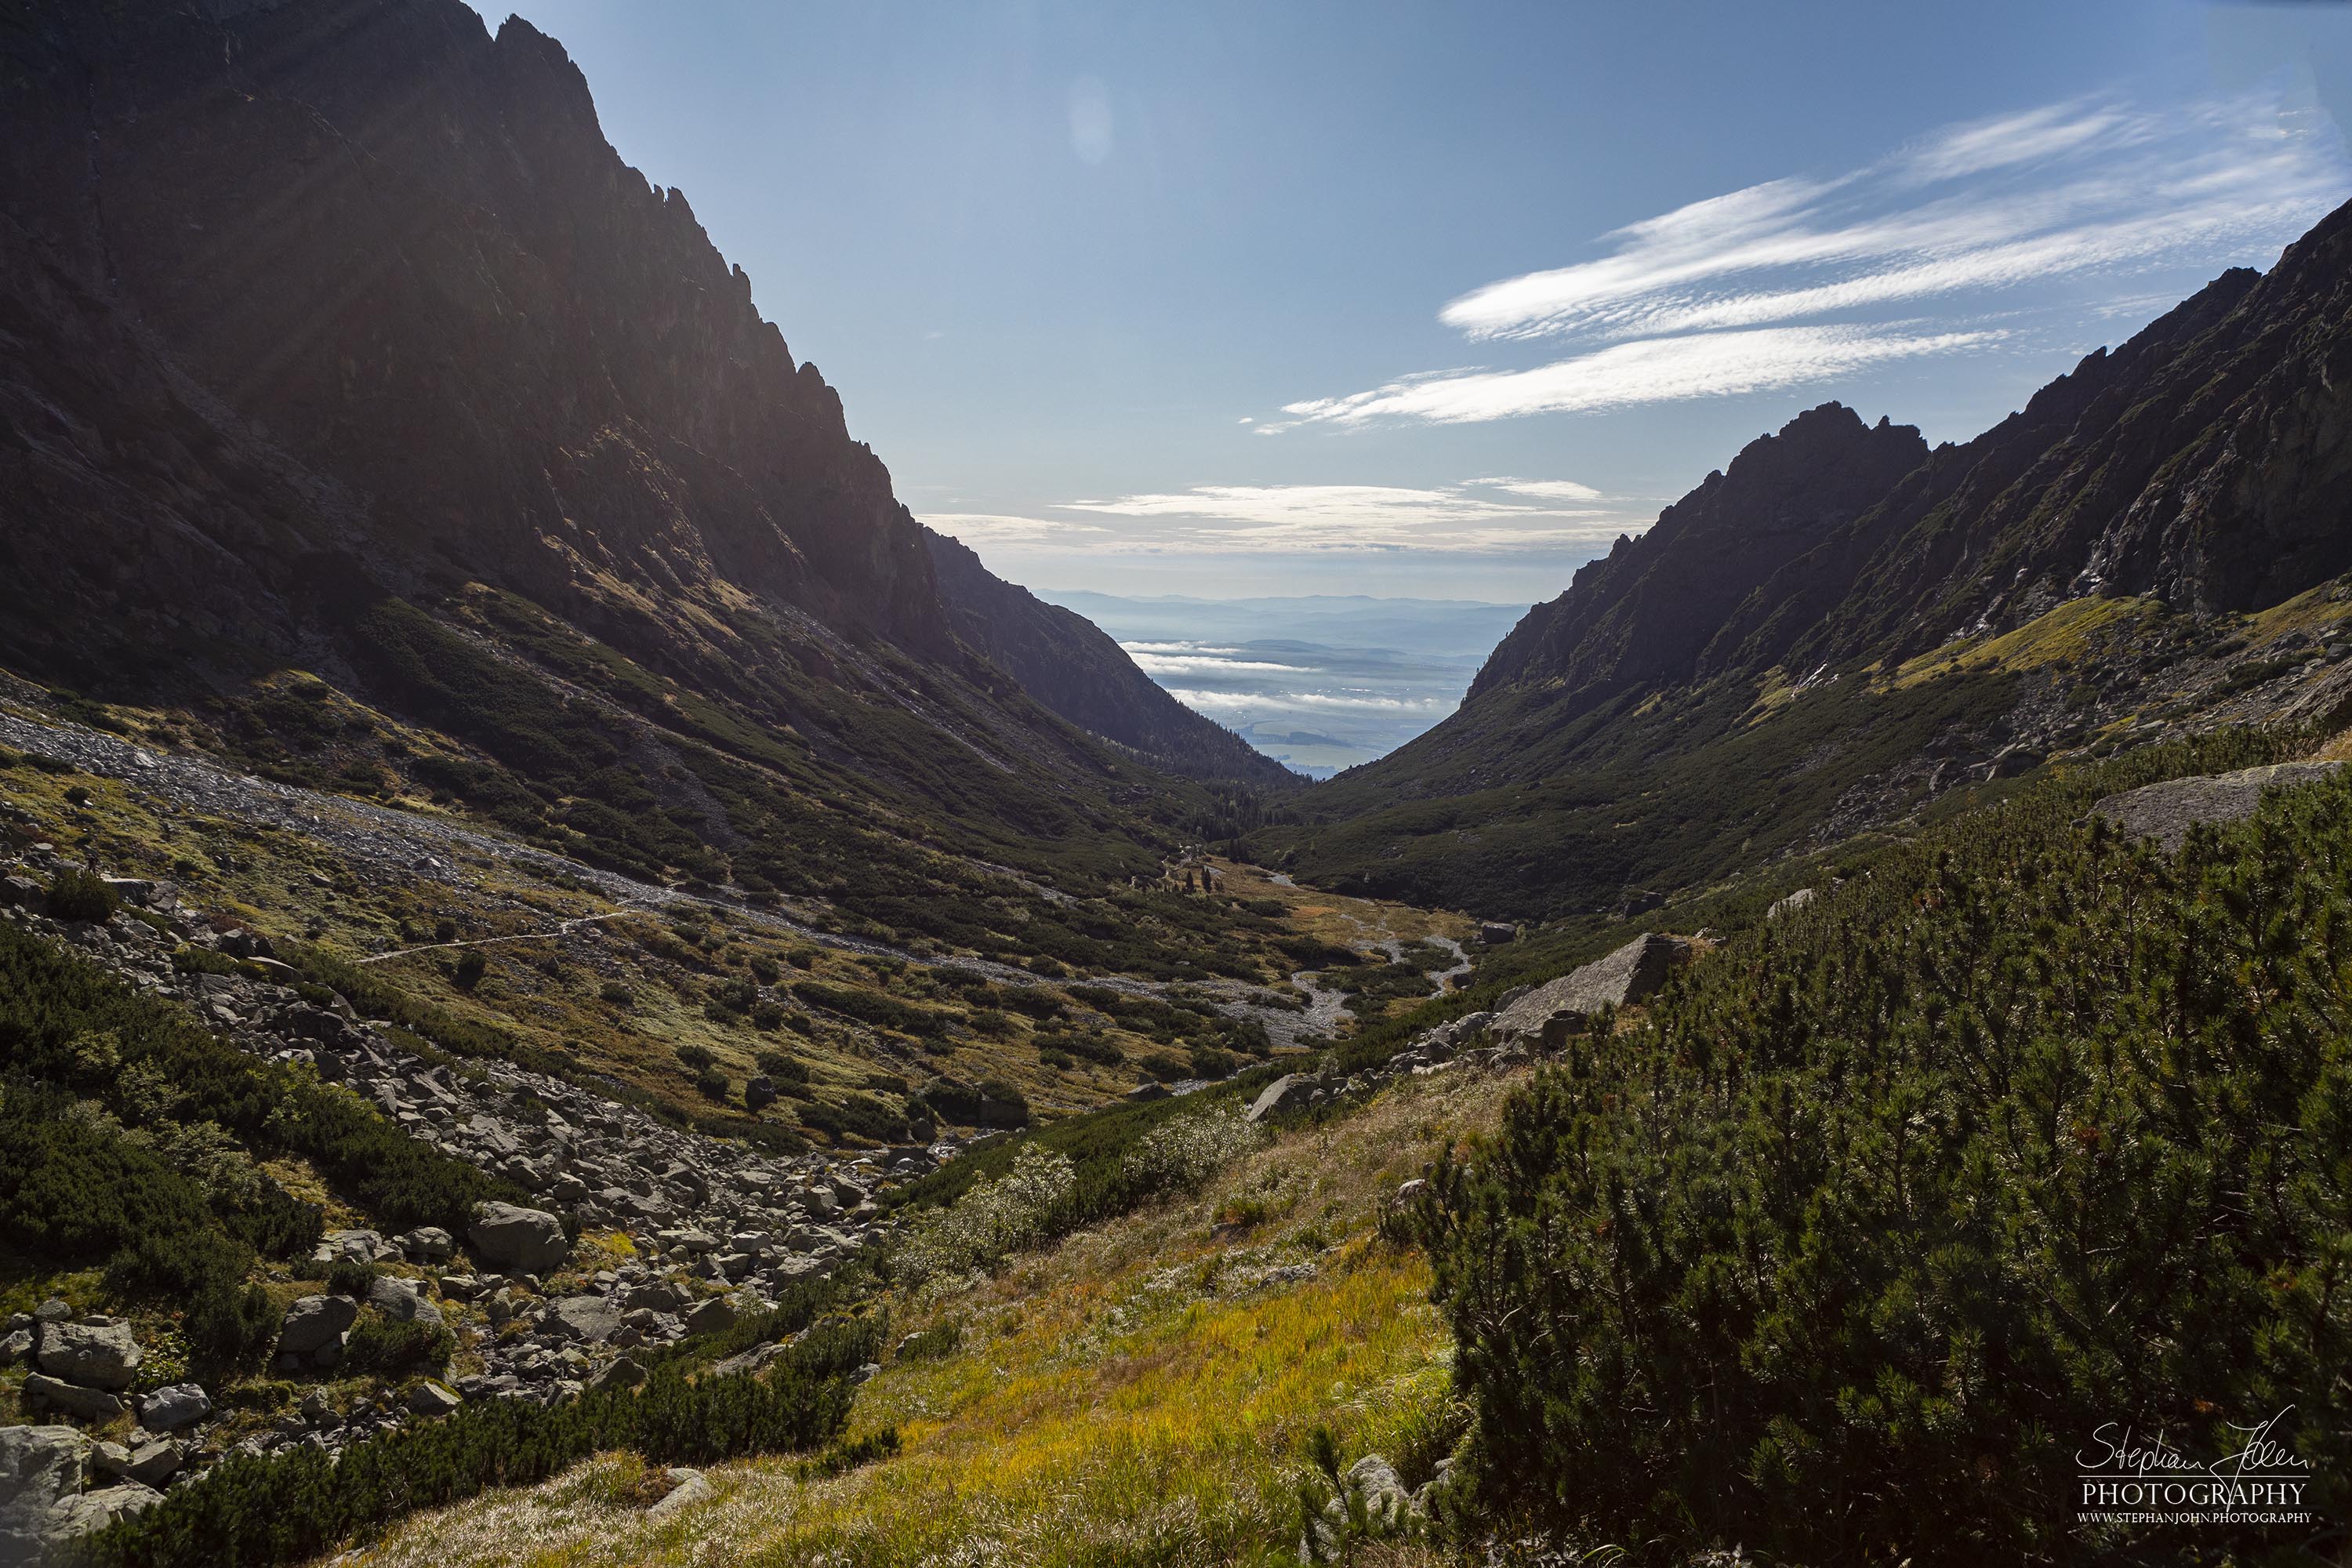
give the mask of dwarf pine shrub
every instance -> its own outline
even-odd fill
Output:
[[[2112,770],[1963,818],[1804,912],[1748,933],[1668,984],[1631,1033],[1579,1039],[1511,1102],[1493,1146],[1440,1164],[1406,1225],[1430,1249],[1438,1298],[1457,1337],[1456,1386],[1475,1411],[1470,1466],[1485,1508],[1566,1539],[1638,1543],[1633,1561],[1678,1561],[1737,1542],[1776,1562],[2266,1561],[2295,1545],[2294,1530],[2077,1523],[2076,1460],[2103,1427],[2154,1436],[2200,1462],[2238,1452],[2257,1423],[2311,1467],[2305,1507],[2340,1521],[2352,1496],[2352,779],[2274,795],[2252,823],[2196,830],[2177,856],[2126,838],[2085,808],[2102,793],[2148,780]]]
[[[740,1375],[689,1381],[676,1369],[657,1368],[639,1391],[601,1390],[551,1406],[509,1399],[468,1404],[443,1419],[412,1423],[346,1448],[338,1458],[304,1446],[266,1457],[234,1455],[198,1479],[173,1489],[161,1503],[89,1539],[82,1549],[88,1568],[204,1568],[228,1563],[260,1568],[313,1558],[346,1539],[368,1537],[410,1511],[457,1502],[492,1486],[531,1484],[601,1450],[631,1449],[651,1463],[706,1465],[746,1455],[817,1449],[838,1436],[846,1421],[856,1385],[842,1370],[806,1365],[796,1348],[761,1377]]]

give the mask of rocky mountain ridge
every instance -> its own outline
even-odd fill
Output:
[[[2324,725],[2341,712],[2339,592],[2352,543],[2352,205],[2322,220],[2265,274],[2232,270],[2113,350],[2095,353],[1974,441],[1928,450],[1917,433],[1825,404],[1761,438],[1522,620],[1482,669],[1461,710],[1415,742],[1307,796],[1304,827],[1266,831],[1252,846],[1309,878],[1360,890],[1518,916],[1598,910],[1720,878],[1730,868],[1906,819],[1953,789],[2015,778],[2056,755],[2139,743],[2165,727],[2281,716]]]
[[[1150,837],[1133,807],[1157,770],[1150,745],[1107,748],[1084,730],[1116,717],[1069,697],[1108,688],[1133,708],[1150,685],[1109,642],[1066,628],[1016,678],[973,649],[974,602],[1018,595],[975,565],[947,584],[877,455],[849,434],[838,395],[754,307],[751,279],[713,248],[682,192],[652,185],[605,142],[585,82],[558,44],[517,17],[490,32],[460,0],[315,0],[188,5],[30,5],[0,40],[0,662],[39,681],[184,713],[206,746],[313,783],[340,768],[409,794],[450,795],[644,872],[720,879],[782,836],[784,816],[864,823],[859,860],[948,849],[1002,863],[1086,827]],[[1152,706],[1157,749],[1276,784],[1280,778],[1171,702]],[[323,735],[272,698],[300,670],[377,717]]]
[[[923,530],[956,636],[1018,679],[1030,695],[1071,722],[1142,754],[1155,764],[1181,776],[1231,780],[1266,789],[1296,789],[1305,781],[1223,727],[1186,707],[1142,672],[1113,638],[1082,616],[992,575],[968,545],[927,528]]]

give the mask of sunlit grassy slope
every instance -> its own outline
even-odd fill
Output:
[[[465,1055],[495,1054],[630,1091],[739,1136],[762,1128],[841,1142],[831,1111],[871,1101],[893,1118],[932,1081],[992,1079],[1015,1087],[1040,1118],[1096,1107],[1205,1048],[1244,1061],[1263,1049],[1263,1035],[1226,1016],[1232,1003],[1296,1001],[1286,978],[1333,942],[1371,954],[1380,942],[1468,933],[1463,919],[1289,888],[1222,866],[1215,897],[1183,890],[1180,876],[1079,905],[1142,969],[1066,965],[996,943],[967,947],[876,926],[817,899],[783,901],[777,910],[813,929],[893,947],[915,963],[797,933],[750,907],[684,900],[658,910],[619,900],[581,879],[456,839],[434,842],[442,864],[426,874],[351,853],[353,835],[373,829],[366,803],[323,795],[305,806],[308,826],[259,823],[213,802],[176,801],[163,784],[41,767],[0,748],[0,802],[17,840],[47,839],[115,873],[171,879],[214,920],[265,932],[315,979],[348,992],[363,984],[406,1001],[405,1017],[429,1043]],[[743,1088],[779,1052],[807,1068],[806,1092],[748,1117]],[[1151,1007],[1105,1008],[1073,996],[1069,986],[1123,974],[1152,981]],[[480,827],[424,800],[400,801],[420,825]],[[1029,918],[1010,880],[989,917],[1017,929]],[[990,984],[971,964],[1024,967],[1026,984]],[[125,709],[98,715],[133,731],[141,715]],[[1352,1026],[1352,1016],[1317,1019],[1317,1032]],[[479,973],[459,970],[464,952],[479,953]],[[32,708],[0,704],[23,717],[52,718]],[[877,1137],[909,1136],[876,1122]]]
[[[1295,1131],[1240,1161],[1200,1197],[1125,1219],[1023,1260],[992,1281],[934,1299],[894,1301],[893,1339],[919,1332],[916,1346],[957,1341],[946,1355],[897,1354],[861,1394],[851,1436],[895,1424],[906,1442],[900,1456],[835,1479],[798,1479],[789,1461],[760,1460],[713,1471],[717,1498],[668,1519],[649,1519],[633,1500],[642,1470],[629,1457],[606,1457],[541,1488],[493,1496],[411,1522],[358,1559],[374,1565],[722,1563],[948,1564],[1242,1563],[1288,1560],[1296,1550],[1300,1437],[1317,1424],[1331,1425],[1349,1457],[1377,1448],[1418,1485],[1456,1432],[1448,1406],[1449,1342],[1428,1302],[1425,1264],[1376,1236],[1378,1208],[1444,1142],[1483,1135],[1512,1079],[1464,1073],[1406,1081],[1345,1121]]]

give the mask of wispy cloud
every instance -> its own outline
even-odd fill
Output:
[[[1193,709],[1235,710],[1264,708],[1273,704],[1333,710],[1381,713],[1449,711],[1459,703],[1454,699],[1433,697],[1422,698],[1364,694],[1285,691],[1275,700],[1263,693],[1225,691],[1170,687],[1169,693]]]
[[[1287,405],[1297,420],[1353,425],[1393,416],[1443,423],[1475,422],[1536,413],[1586,412],[1631,405],[1741,394],[1817,381],[1884,361],[1948,352],[1995,339],[1993,331],[1926,332],[1891,331],[1854,326],[1798,326],[1637,340],[1522,372],[1479,371],[1404,379],[1360,393]]]
[[[2352,171],[2326,121],[2284,113],[2270,100],[2231,100],[2150,111],[2116,101],[2075,101],[1948,128],[1873,163],[1833,177],[1790,176],[1687,205],[1601,236],[1605,253],[1584,262],[1498,279],[1445,304],[1439,319],[1474,342],[1498,345],[1563,339],[1579,352],[1530,368],[1483,366],[1405,375],[1370,390],[1293,403],[1257,430],[1276,435],[1307,422],[1349,425],[1391,417],[1448,423],[1605,408],[1781,387],[1832,378],[1874,363],[1988,347],[2005,335],[1977,326],[1990,294],[2012,310],[2052,302],[2019,290],[2110,277],[2137,295],[2156,270],[2263,261],[2352,192]]]
[[[1605,544],[1621,532],[1642,531],[1651,516],[1637,498],[1613,498],[1576,480],[1491,477],[1429,488],[1355,485],[1197,486],[1188,489],[1076,500],[1039,509],[1046,514],[919,513],[922,522],[975,547],[1076,548],[1091,553],[1197,555],[1228,553],[1434,551],[1504,553]],[[1190,647],[1139,647],[1139,653],[1192,653]]]
[[[1129,537],[1134,547],[1203,552],[1445,550],[1478,552],[1531,550],[1606,542],[1636,522],[1617,510],[1594,504],[1607,500],[1592,488],[1570,480],[1488,480],[1431,488],[1344,485],[1203,486],[1183,490],[1075,500],[1056,509],[1138,520]]]
[[[1039,544],[1052,542],[1079,542],[1074,536],[1105,534],[1108,531],[1097,525],[1068,520],[990,513],[919,513],[919,521],[974,548],[983,544]]]

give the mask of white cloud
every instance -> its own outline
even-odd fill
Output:
[[[1569,480],[1529,480],[1503,477],[1489,477],[1463,481],[1465,487],[1484,487],[1502,489],[1516,494],[1553,500],[1598,501],[1606,499],[1602,492],[1590,486]]]
[[[1441,712],[1452,710],[1459,702],[1453,698],[1413,698],[1285,691],[1277,692],[1241,693],[1170,687],[1169,693],[1186,705],[1200,710],[1242,710],[1302,707],[1349,711],[1387,712]]]
[[[1603,508],[1562,503],[1601,500],[1599,491],[1573,481],[1515,479],[1431,488],[1345,485],[1202,486],[1178,492],[1152,492],[1066,502],[1060,509],[1135,520],[1139,526],[1120,536],[1126,548],[1167,549],[1196,553],[1227,551],[1381,551],[1412,549],[1493,552],[1604,543],[1624,531],[1639,531],[1648,521]]]
[[[1130,652],[1130,659],[1140,668],[1155,677],[1165,675],[1185,675],[1195,676],[1230,672],[1318,673],[1311,668],[1279,663],[1201,656],[1176,656]]]
[[[1817,381],[1885,361],[1945,353],[1992,341],[2000,334],[1988,331],[1924,333],[1845,326],[1772,328],[1629,342],[1528,370],[1461,372],[1399,380],[1363,393],[1286,405],[1296,421],[1354,425],[1388,417],[1415,418],[1436,423],[1475,422],[1537,413],[1587,412],[1632,405],[1754,392]]]
[[[918,513],[918,521],[971,547],[985,544],[1038,544],[1068,541],[1072,535],[1098,535],[1108,531],[1099,526],[1066,520],[990,513]]]
[[[2154,110],[2083,100],[1947,128],[1870,165],[1833,177],[1790,176],[1692,203],[1603,235],[1605,255],[1495,281],[1446,303],[1439,319],[1477,342],[1567,339],[1580,352],[1535,367],[1483,367],[1406,375],[1368,391],[1297,402],[1256,429],[1271,436],[1307,423],[1356,424],[1391,417],[1456,423],[1765,390],[1831,378],[1875,363],[1987,347],[2004,335],[1974,329],[1969,319],[1920,320],[1927,303],[2082,279],[2145,279],[2162,268],[2207,269],[2267,258],[2352,192],[2352,169],[2325,118],[2287,114],[2272,100],[2227,100]],[[2047,292],[2024,299],[2025,307],[2060,308]],[[2097,304],[2064,306],[2077,321]]]
[[[1784,179],[1695,204],[1606,235],[1612,253],[1592,261],[1500,280],[1448,303],[1440,318],[1475,339],[1510,339],[1593,331],[1620,333],[1795,319],[1844,308],[2156,262],[2194,263],[2282,245],[2352,191],[2341,152],[2321,130],[2284,121],[2272,104],[2200,104],[2164,118],[2105,106],[2059,106],[1953,129],[1886,163],[1832,180]],[[1793,286],[1726,284],[1794,273]],[[1932,195],[1928,188],[1966,178],[1972,183]]]
[[[1922,183],[1972,175],[2063,155],[2146,142],[2162,134],[2162,122],[2154,116],[2128,112],[2118,106],[2076,100],[1951,126],[1929,136],[1901,157],[1896,166],[1904,175]]]

